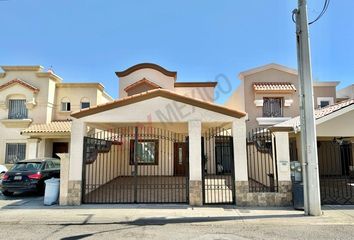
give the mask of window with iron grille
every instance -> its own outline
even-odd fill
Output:
[[[282,98],[263,98],[263,117],[283,117],[282,104]]]
[[[138,140],[136,156],[138,165],[158,165],[158,140]],[[134,166],[134,157],[135,141],[131,139],[130,144],[130,164]]]
[[[26,153],[26,144],[24,143],[8,143],[7,142],[6,147],[5,164],[12,164],[25,159]]]
[[[26,102],[26,100],[22,99],[10,99],[9,102],[9,109],[8,118],[11,119],[24,119],[28,117],[28,111],[25,104]]]

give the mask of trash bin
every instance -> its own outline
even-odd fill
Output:
[[[301,182],[296,182],[292,184],[293,190],[293,197],[294,209],[299,210],[304,210],[304,200],[303,183]]]
[[[304,195],[302,177],[302,167],[300,162],[298,161],[291,161],[290,164],[291,175],[292,183],[293,201],[294,209],[301,210],[305,209],[304,208]]]
[[[45,190],[44,201],[44,205],[52,205],[56,203],[57,203],[59,196],[60,180],[57,178],[50,178],[52,179],[45,180]]]

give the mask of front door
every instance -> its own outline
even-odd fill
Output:
[[[174,143],[174,175],[177,176],[186,176],[188,169],[188,165],[187,146],[188,146],[186,142],[178,142]]]
[[[53,145],[52,157],[55,158],[60,158],[55,154],[58,153],[68,153],[68,143],[66,142],[54,142]]]

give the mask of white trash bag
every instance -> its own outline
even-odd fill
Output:
[[[60,183],[60,179],[58,178],[50,178],[52,179],[45,180],[45,190],[44,201],[44,205],[52,205],[58,202],[59,194]]]

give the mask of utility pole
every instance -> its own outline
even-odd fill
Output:
[[[322,214],[321,208],[320,195],[319,178],[318,163],[317,148],[316,129],[314,113],[314,107],[313,88],[311,64],[308,25],[307,8],[307,4],[306,0],[298,0],[298,9],[294,10],[296,26],[297,53],[298,59],[298,71],[300,82],[300,94],[301,140],[303,167],[304,195],[304,207],[305,215],[318,216]]]

